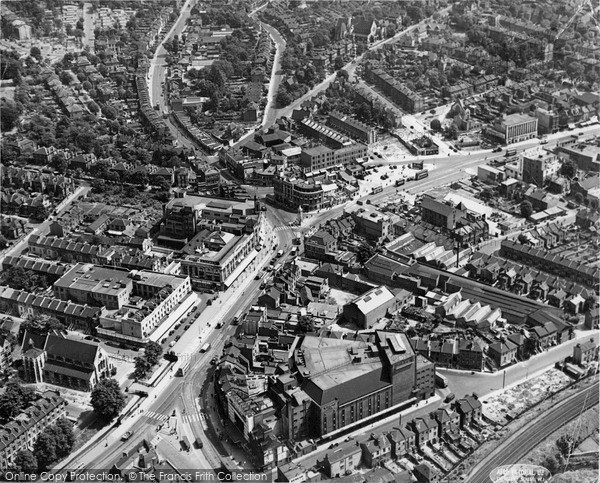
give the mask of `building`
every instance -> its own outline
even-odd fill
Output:
[[[186,275],[176,275],[164,274],[142,270],[133,270],[128,274],[132,281],[132,297],[118,309],[106,311],[99,317],[100,327],[96,329],[98,335],[108,339],[139,346],[145,344],[157,328],[168,319],[176,309],[182,310],[179,305],[190,306],[194,299],[188,297],[192,289],[190,277]]]
[[[310,136],[323,142],[335,150],[353,144],[353,141],[347,137],[317,122],[310,119],[304,119],[299,122],[299,128],[300,132],[308,136]]]
[[[351,215],[352,219],[355,221],[358,231],[363,234],[368,238],[378,240],[390,237],[392,225],[390,216],[379,211],[371,206],[362,205],[346,211],[346,213]]]
[[[559,146],[557,152],[575,162],[580,170],[595,172],[600,172],[600,146],[582,144],[566,146]]]
[[[372,327],[379,319],[386,316],[389,308],[395,308],[396,302],[394,294],[385,286],[380,286],[372,289],[356,298],[344,306],[343,311],[343,316],[346,321],[355,324],[358,328],[365,329]]]
[[[53,290],[56,297],[63,300],[72,300],[78,303],[103,306],[110,310],[119,309],[128,302],[133,289],[133,281],[128,270],[101,267],[90,264],[78,263],[53,284]]]
[[[365,76],[366,80],[382,90],[383,93],[402,109],[410,113],[414,113],[422,111],[425,106],[425,101],[420,95],[411,90],[403,84],[394,79],[382,69],[369,63],[365,67]]]
[[[339,478],[347,474],[351,474],[359,467],[362,457],[362,450],[358,443],[353,441],[349,441],[341,444],[340,446],[331,452],[326,453],[323,464],[326,474],[331,478]]]
[[[325,261],[335,260],[337,252],[337,240],[328,232],[321,229],[308,238],[304,240],[305,257]]]
[[[415,448],[416,440],[416,434],[407,427],[398,427],[386,434],[392,445],[392,456],[397,459],[404,456]]]
[[[470,426],[473,422],[477,422],[481,420],[482,414],[482,403],[474,396],[470,395],[458,400],[454,405],[454,410],[460,415],[460,424],[461,428],[465,428],[466,426]]]
[[[357,141],[364,143],[368,145],[377,141],[376,130],[350,116],[336,111],[334,111],[329,114],[328,121],[328,125],[349,136]]]
[[[336,149],[329,148],[323,145],[318,145],[302,149],[300,157],[299,164],[305,173],[310,173],[334,167],[342,167],[355,162],[358,159],[367,155],[367,146],[360,143],[352,143]]]
[[[100,380],[111,377],[116,370],[110,362],[108,355],[100,345],[94,342],[81,340],[75,340],[52,334],[46,336],[43,346],[36,348],[36,340],[26,333],[23,340],[22,365],[20,369],[20,375],[24,380],[35,383],[48,383],[84,391],[91,391]]]
[[[288,207],[297,209],[301,207],[305,211],[314,211],[333,206],[339,202],[337,184],[328,179],[318,180],[309,180],[297,177],[288,173],[280,172],[274,179],[274,195],[276,201]]]
[[[577,344],[573,349],[573,360],[576,364],[583,365],[590,363],[594,361],[598,361],[598,357],[599,349],[598,342],[594,338],[590,338],[590,340]]]
[[[518,361],[516,360],[518,346],[509,340],[495,342],[495,343],[488,345],[488,355],[497,365],[500,368],[513,363]]]
[[[487,132],[489,136],[504,144],[511,144],[531,139],[537,136],[538,124],[538,119],[524,114],[511,114],[497,119],[492,125],[488,126]]]
[[[525,183],[534,184],[538,187],[543,187],[546,180],[547,180],[558,174],[561,165],[556,155],[539,147],[524,151],[522,158],[522,179]]]
[[[308,336],[295,345],[292,358],[292,371],[297,371],[300,387],[312,401],[307,423],[312,436],[324,436],[366,419],[374,418],[377,414],[395,409],[400,409],[413,401],[412,394],[415,381],[415,355],[404,334],[377,332],[372,336],[372,343],[360,341]]]
[[[60,419],[66,416],[67,401],[59,396],[58,391],[46,391],[37,399],[9,422],[0,428],[0,469],[14,468],[15,458],[20,451],[32,448],[39,434],[46,428],[55,424]]]

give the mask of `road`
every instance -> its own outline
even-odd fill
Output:
[[[143,439],[151,440],[156,434],[156,428],[160,421],[156,419],[156,415],[170,415],[174,407],[180,407],[183,411],[179,414],[193,415],[199,412],[196,400],[198,392],[206,382],[212,366],[208,362],[214,357],[220,357],[224,344],[235,331],[230,325],[231,320],[245,312],[254,301],[260,292],[260,280],[255,280],[254,275],[273,259],[276,251],[271,248],[274,242],[278,249],[290,250],[294,233],[288,230],[274,232],[273,228],[282,222],[279,214],[267,211],[268,224],[266,230],[268,248],[263,248],[259,254],[262,258],[255,266],[254,270],[248,270],[242,281],[219,295],[217,299],[198,316],[186,333],[172,349],[181,356],[173,371],[182,364],[182,360],[190,360],[190,367],[184,377],[167,377],[148,392],[148,397],[141,399],[140,405],[130,416],[125,418],[121,427],[106,430],[106,434],[99,434],[85,446],[55,468],[57,470],[82,465],[87,468],[110,468],[124,451],[131,449]],[[197,418],[188,418],[183,424],[180,417],[180,434],[187,434],[191,442],[199,438],[203,443],[202,451],[193,450],[190,454],[190,468],[198,467],[199,457],[210,467],[219,468],[221,456],[206,436]],[[201,355],[198,351],[199,347],[207,341],[211,344],[210,349]],[[131,430],[135,436],[126,441],[121,441],[122,434]],[[215,327],[217,322],[223,323],[223,327],[218,331]],[[195,334],[202,334],[200,339]]]
[[[597,381],[595,384],[581,391],[556,405],[550,410],[541,415],[512,435],[475,467],[467,481],[471,483],[487,483],[491,481],[489,477],[490,473],[493,469],[503,465],[516,464],[542,441],[570,421],[575,418],[584,410],[598,404],[599,400],[599,385]]]
[[[277,118],[275,117],[277,112],[274,108],[275,101],[283,74],[280,72],[281,60],[281,55],[285,49],[286,43],[280,33],[273,27],[267,24],[261,22],[262,27],[269,33],[276,47],[276,52],[274,58],[267,99],[267,103],[263,117],[262,124],[263,127],[267,127],[273,125]]]
[[[546,370],[558,361],[563,360],[573,354],[573,348],[576,344],[588,339],[593,334],[589,331],[576,331],[576,338],[575,338],[532,357],[528,360],[508,367],[504,370],[493,373],[478,373],[472,374],[468,371],[450,370],[442,368],[435,369],[448,378],[450,391],[458,398],[475,392],[481,397],[517,384]]]
[[[270,124],[265,122],[265,127],[269,126],[277,119],[281,117],[289,117],[294,110],[300,108],[303,102],[313,97],[326,90],[336,77],[337,73],[335,72],[326,77],[323,81],[286,107],[277,109],[273,106],[265,116],[273,120]],[[355,74],[356,67],[364,58],[367,53],[372,51],[377,50],[387,44],[396,42],[401,38],[414,30],[421,25],[423,25],[431,19],[427,18],[417,24],[410,26],[388,39],[381,40],[369,46],[366,51],[341,68],[349,73],[349,79],[352,80]],[[445,8],[439,12],[442,13],[449,10],[450,7]]]

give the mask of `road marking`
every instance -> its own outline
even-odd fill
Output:
[[[162,414],[160,414],[149,410],[144,413],[144,416],[150,419],[156,420],[160,422],[164,422],[168,420],[170,416]]]

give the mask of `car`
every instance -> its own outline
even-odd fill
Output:
[[[179,335],[175,337],[175,341],[179,341],[181,337],[181,335],[180,337]]]
[[[124,433],[121,439],[122,441],[126,441],[130,439],[133,434],[133,431],[126,431],[128,432]]]
[[[497,152],[502,152],[502,148],[501,147],[497,147],[493,149],[492,152],[496,153]]]
[[[195,306],[192,310],[192,313],[197,311],[198,307],[199,306]]]
[[[161,344],[165,344],[167,340],[166,336],[165,338],[164,338],[161,340]]]
[[[170,330],[169,332],[169,336],[173,335],[175,332],[175,330]]]
[[[261,276],[260,272],[259,274],[256,275],[254,279],[256,280],[260,280]]]
[[[218,358],[214,357],[210,360],[210,364],[213,365],[215,365],[217,363],[217,359]]]
[[[216,325],[217,330],[218,329],[223,327],[223,323],[222,322],[218,322]]]
[[[449,393],[444,400],[444,402],[448,403],[454,400],[455,399],[455,395],[453,393]]]
[[[185,327],[185,330],[188,330],[191,326],[191,324],[187,324]]]
[[[237,325],[239,322],[239,320],[237,316],[233,318],[231,322],[232,325]]]

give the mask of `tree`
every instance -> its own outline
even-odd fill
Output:
[[[91,403],[94,410],[98,415],[100,417],[108,421],[118,415],[121,410],[125,405],[125,397],[119,387],[118,382],[114,379],[104,379],[98,383],[92,392],[91,397]]]
[[[12,288],[19,290],[23,290],[30,291],[33,286],[31,274],[26,272],[22,267],[13,266],[7,270],[5,278],[7,284]]]
[[[5,249],[8,245],[8,241],[5,236],[0,234],[0,249]]]
[[[37,471],[38,466],[37,459],[31,451],[27,450],[21,450],[16,454],[14,464],[14,471],[19,472],[28,473],[32,473]]]
[[[45,314],[37,314],[31,315],[21,324],[21,330],[25,331],[26,330],[35,334],[43,336],[51,332],[55,332],[59,333],[64,332],[65,328],[63,324],[56,318]]]
[[[161,345],[153,341],[151,341],[146,344],[145,349],[145,356],[148,361],[152,366],[158,363],[163,353],[163,349],[162,349]]]
[[[89,101],[87,104],[87,108],[89,109],[92,114],[97,114],[100,110],[98,105],[93,101]]]
[[[518,235],[518,242],[521,244],[528,244],[528,239],[526,235],[522,233]]]
[[[279,108],[288,106],[291,103],[292,99],[290,95],[287,91],[288,90],[283,89],[280,87],[279,91],[276,97],[276,101],[277,105]]]
[[[590,201],[590,205],[589,203],[590,208],[597,211],[600,205],[599,200],[596,198],[591,198]]]
[[[315,327],[314,320],[309,316],[303,315],[298,318],[298,321],[296,331],[300,333],[304,334],[315,331]]]
[[[521,215],[526,218],[530,217],[533,213],[533,208],[532,203],[526,200],[521,203],[520,208]]]
[[[73,425],[67,418],[60,418],[54,426],[53,428],[56,441],[56,452],[59,459],[70,454],[75,441],[75,436],[73,432]]]
[[[337,71],[337,77],[344,80],[348,80],[349,79],[349,75],[348,71],[344,70],[345,69],[341,69]]]
[[[0,104],[0,122],[2,131],[9,131],[13,129],[16,125],[22,110],[16,103],[10,100],[3,98]]]
[[[39,469],[46,470],[58,459],[56,448],[57,445],[55,436],[50,428],[46,428],[38,437],[34,445],[34,453],[37,459]]]
[[[135,369],[133,375],[135,380],[143,379],[147,376],[153,366],[149,362],[146,357],[139,357],[139,356],[135,358]]]
[[[436,118],[435,118],[430,122],[430,126],[432,130],[437,132],[441,131],[442,128],[440,120]]]
[[[361,244],[361,245],[358,250],[357,255],[357,259],[360,263],[364,263],[372,257],[375,253],[375,252],[374,248],[367,244]]]
[[[541,463],[541,467],[542,466],[548,469],[553,475],[558,472],[559,468],[559,465],[557,459],[553,456],[552,455],[548,455]]]
[[[18,414],[35,399],[35,394],[33,390],[23,386],[16,382],[9,382],[6,386],[5,391],[0,396],[0,419],[6,420],[11,418]]]
[[[163,177],[159,177],[154,183],[157,188],[162,191],[166,191],[170,190],[171,186],[171,181]]]
[[[334,60],[334,69],[337,70],[341,70],[344,65],[344,61],[342,57],[338,55]]]
[[[584,202],[584,197],[582,193],[578,192],[577,192],[574,197],[576,203],[581,204]]]
[[[38,46],[33,46],[32,48],[31,46],[30,53],[31,57],[32,57],[38,60],[38,61],[42,59],[41,51]]]
[[[571,453],[574,448],[575,444],[575,439],[570,435],[562,435],[556,442],[558,448],[561,454],[566,457]]]
[[[574,178],[576,176],[577,172],[577,165],[574,161],[570,160],[565,160],[567,161],[564,161],[560,168],[560,174],[570,179]]]

